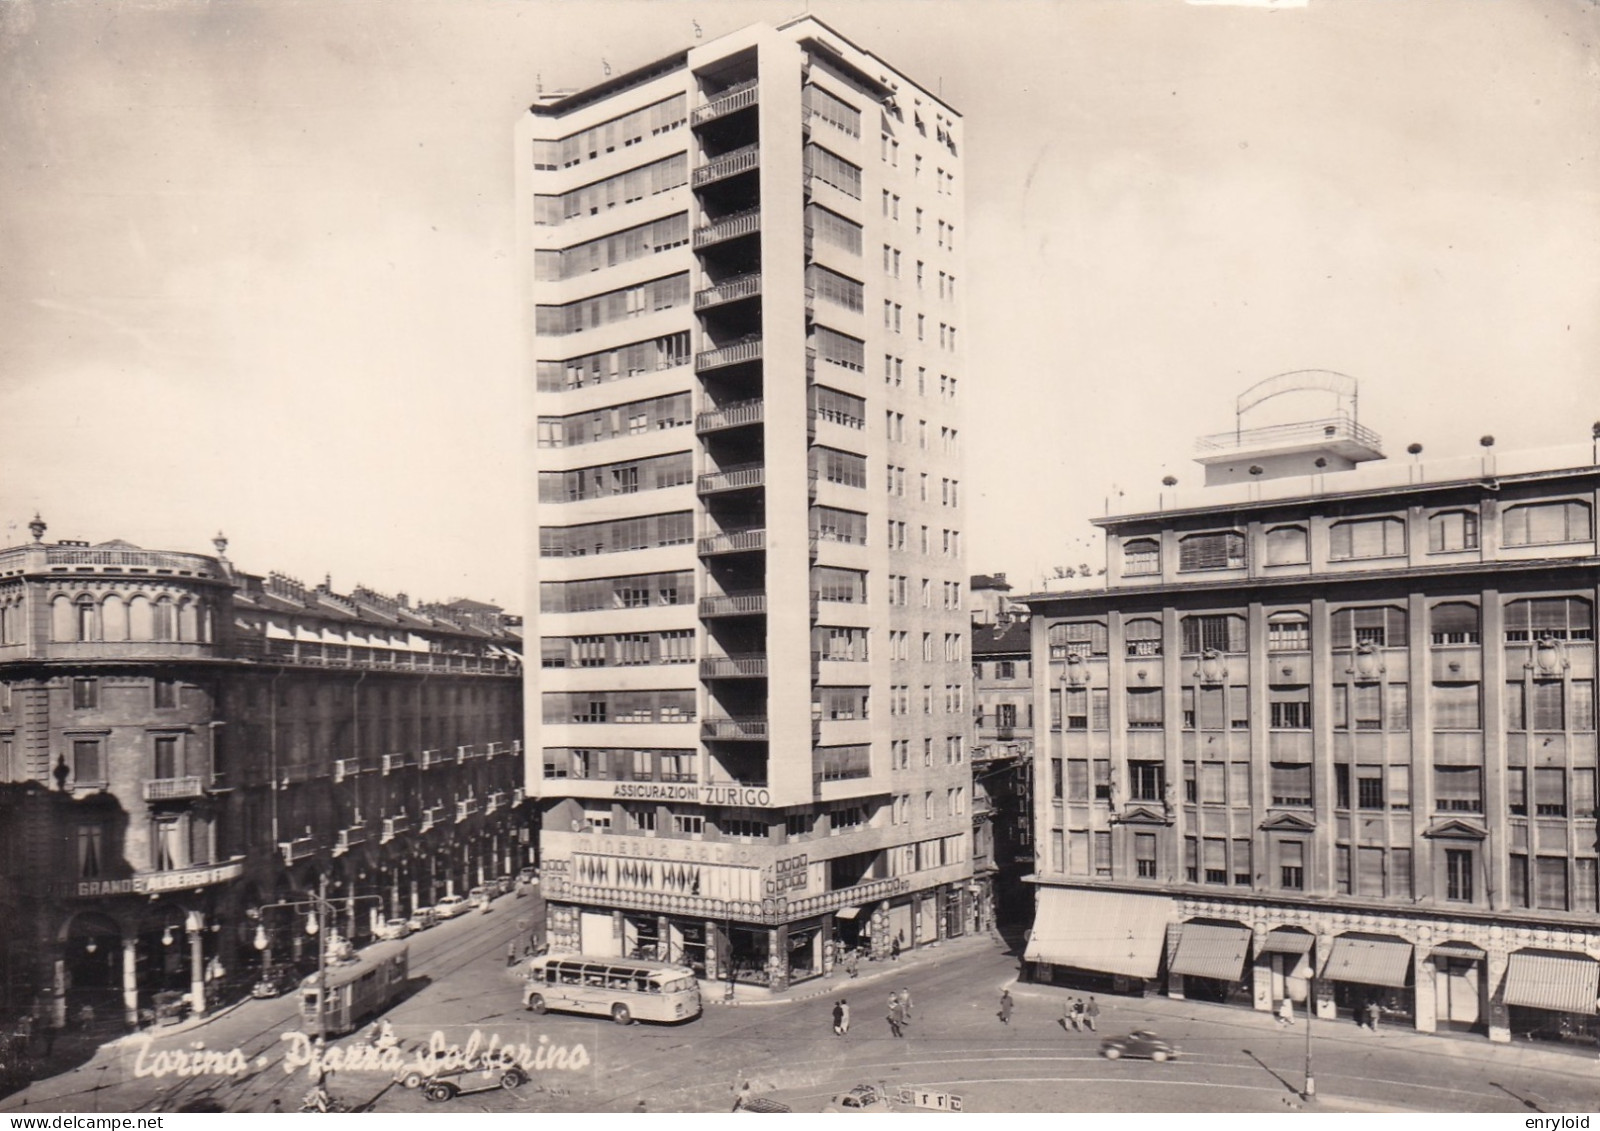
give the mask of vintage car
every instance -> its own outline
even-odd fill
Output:
[[[394,917],[386,920],[379,925],[375,933],[380,940],[387,940],[402,939],[408,937],[413,931],[408,918],[400,917]]]
[[[1119,1037],[1107,1037],[1101,1042],[1100,1055],[1107,1059],[1132,1058],[1144,1058],[1159,1062],[1177,1058],[1179,1049],[1168,1041],[1149,1031],[1141,1030]]]
[[[252,998],[276,998],[298,986],[301,979],[297,969],[288,965],[275,965],[264,970],[252,987],[251,994]]]
[[[893,1112],[897,1110],[888,1092],[874,1085],[862,1084],[834,1096],[821,1111],[825,1113],[867,1113]]]
[[[473,906],[466,897],[458,895],[449,895],[440,900],[433,909],[439,919],[450,919],[469,911]]]
[[[485,1068],[457,1068],[444,1052],[431,1053],[425,1049],[395,1077],[395,1082],[407,1088],[420,1089],[427,1101],[444,1102],[461,1095],[496,1090],[512,1090],[527,1082],[528,1078],[520,1067],[499,1065]]]
[[[408,918],[407,923],[413,933],[419,932],[435,925],[438,921],[438,915],[432,907],[418,909]]]

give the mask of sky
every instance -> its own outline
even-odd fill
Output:
[[[1285,370],[1332,369],[1360,380],[1359,414],[1393,456],[1418,441],[1429,457],[1467,454],[1490,432],[1502,450],[1586,441],[1600,407],[1600,6],[1585,0],[1343,0],[1272,9],[1156,0],[812,0],[380,0],[2,1],[0,5],[0,546],[23,541],[36,509],[57,537],[206,552],[221,529],[237,566],[430,599],[470,596],[522,611],[525,359],[520,355],[511,130],[537,92],[586,85],[724,32],[809,11],[946,97],[965,116],[968,567],[1028,585],[1053,566],[1099,561],[1091,518],[1154,489],[1165,474],[1196,484],[1193,438],[1233,427],[1236,395]]]

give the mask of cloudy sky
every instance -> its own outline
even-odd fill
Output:
[[[522,415],[512,195],[512,124],[538,90],[581,86],[689,44],[753,22],[798,15],[804,1],[243,0],[154,2],[0,1],[0,545],[23,540],[35,508],[58,537],[204,550],[220,527],[242,567],[436,598],[470,595],[522,609]],[[1361,416],[1396,453],[1419,441],[1431,456],[1466,454],[1486,431],[1505,449],[1587,440],[1600,400],[1600,6],[1580,0],[1338,0],[1278,11],[1146,0],[812,2],[809,10],[941,92],[966,115],[970,567],[1023,579],[1091,555],[1088,520],[1122,489],[1133,499],[1169,473],[1194,483],[1193,437],[1233,426],[1233,397],[1256,380],[1287,370],[1327,367],[1361,379]]]

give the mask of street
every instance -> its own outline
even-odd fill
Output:
[[[1373,1034],[1346,1022],[1316,1022],[1314,1049],[1318,1099],[1303,1104],[1304,1020],[1280,1030],[1269,1015],[1206,1003],[1102,997],[1099,1033],[1067,1033],[1059,1022],[1068,989],[1014,983],[1017,964],[991,937],[960,939],[892,963],[869,964],[855,981],[841,976],[795,988],[793,1001],[727,1003],[710,987],[704,1016],[686,1024],[617,1026],[606,1020],[555,1014],[536,1017],[521,1010],[518,978],[506,965],[507,946],[542,918],[542,900],[505,896],[491,910],[444,922],[410,940],[414,992],[387,1013],[408,1054],[432,1041],[476,1052],[521,1045],[514,1055],[537,1067],[522,1088],[464,1094],[441,1108],[392,1080],[393,1072],[335,1063],[362,1044],[359,1031],[330,1043],[328,1090],[343,1103],[365,1111],[727,1111],[741,1087],[804,1112],[819,1110],[832,1095],[859,1083],[911,1086],[958,1095],[966,1111],[1453,1111],[1556,1112],[1593,1109],[1599,1096],[1593,1059],[1565,1050],[1491,1046],[1480,1037],[1430,1037],[1397,1029]],[[282,1037],[299,1031],[293,997],[249,1002],[183,1033],[118,1040],[80,1067],[5,1098],[0,1109],[61,1112],[214,1110],[295,1111],[312,1081],[308,1065],[285,1071],[308,1046]],[[1100,1036],[1153,1028],[1182,1049],[1175,1061],[1104,1060],[1098,1054]],[[888,993],[910,988],[915,1006],[904,1039],[893,1038],[886,1020]],[[842,1039],[831,1032],[831,1002],[842,995],[852,1006],[852,1028]],[[1009,1025],[997,1017],[1000,990],[1009,985],[1016,1005]]]

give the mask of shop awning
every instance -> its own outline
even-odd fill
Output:
[[[1523,950],[1510,953],[1503,997],[1505,1004],[1594,1016],[1597,1011],[1597,999],[1600,995],[1600,964],[1586,956],[1567,952],[1544,952]]]
[[[834,913],[835,918],[840,919],[854,919],[858,914],[860,909],[857,907],[847,907],[836,910]]]
[[[1240,979],[1252,932],[1245,927],[1195,923],[1184,923],[1174,956],[1168,965],[1171,973],[1218,979],[1231,982]]]
[[[1405,987],[1413,953],[1412,945],[1396,938],[1380,938],[1344,935],[1334,938],[1328,961],[1324,964],[1320,977],[1331,980],[1400,988]]]
[[[1158,971],[1168,923],[1174,918],[1174,902],[1167,897],[1078,889],[1044,888],[1039,892],[1035,923],[1023,958],[1086,970],[1143,978],[1154,978]]]
[[[1432,955],[1436,957],[1454,958],[1469,960],[1482,960],[1485,956],[1485,951],[1473,944],[1462,942],[1446,942],[1434,945],[1431,949]]]
[[[1294,955],[1309,954],[1315,941],[1315,935],[1295,930],[1277,929],[1268,933],[1257,945],[1258,954],[1278,953]]]

